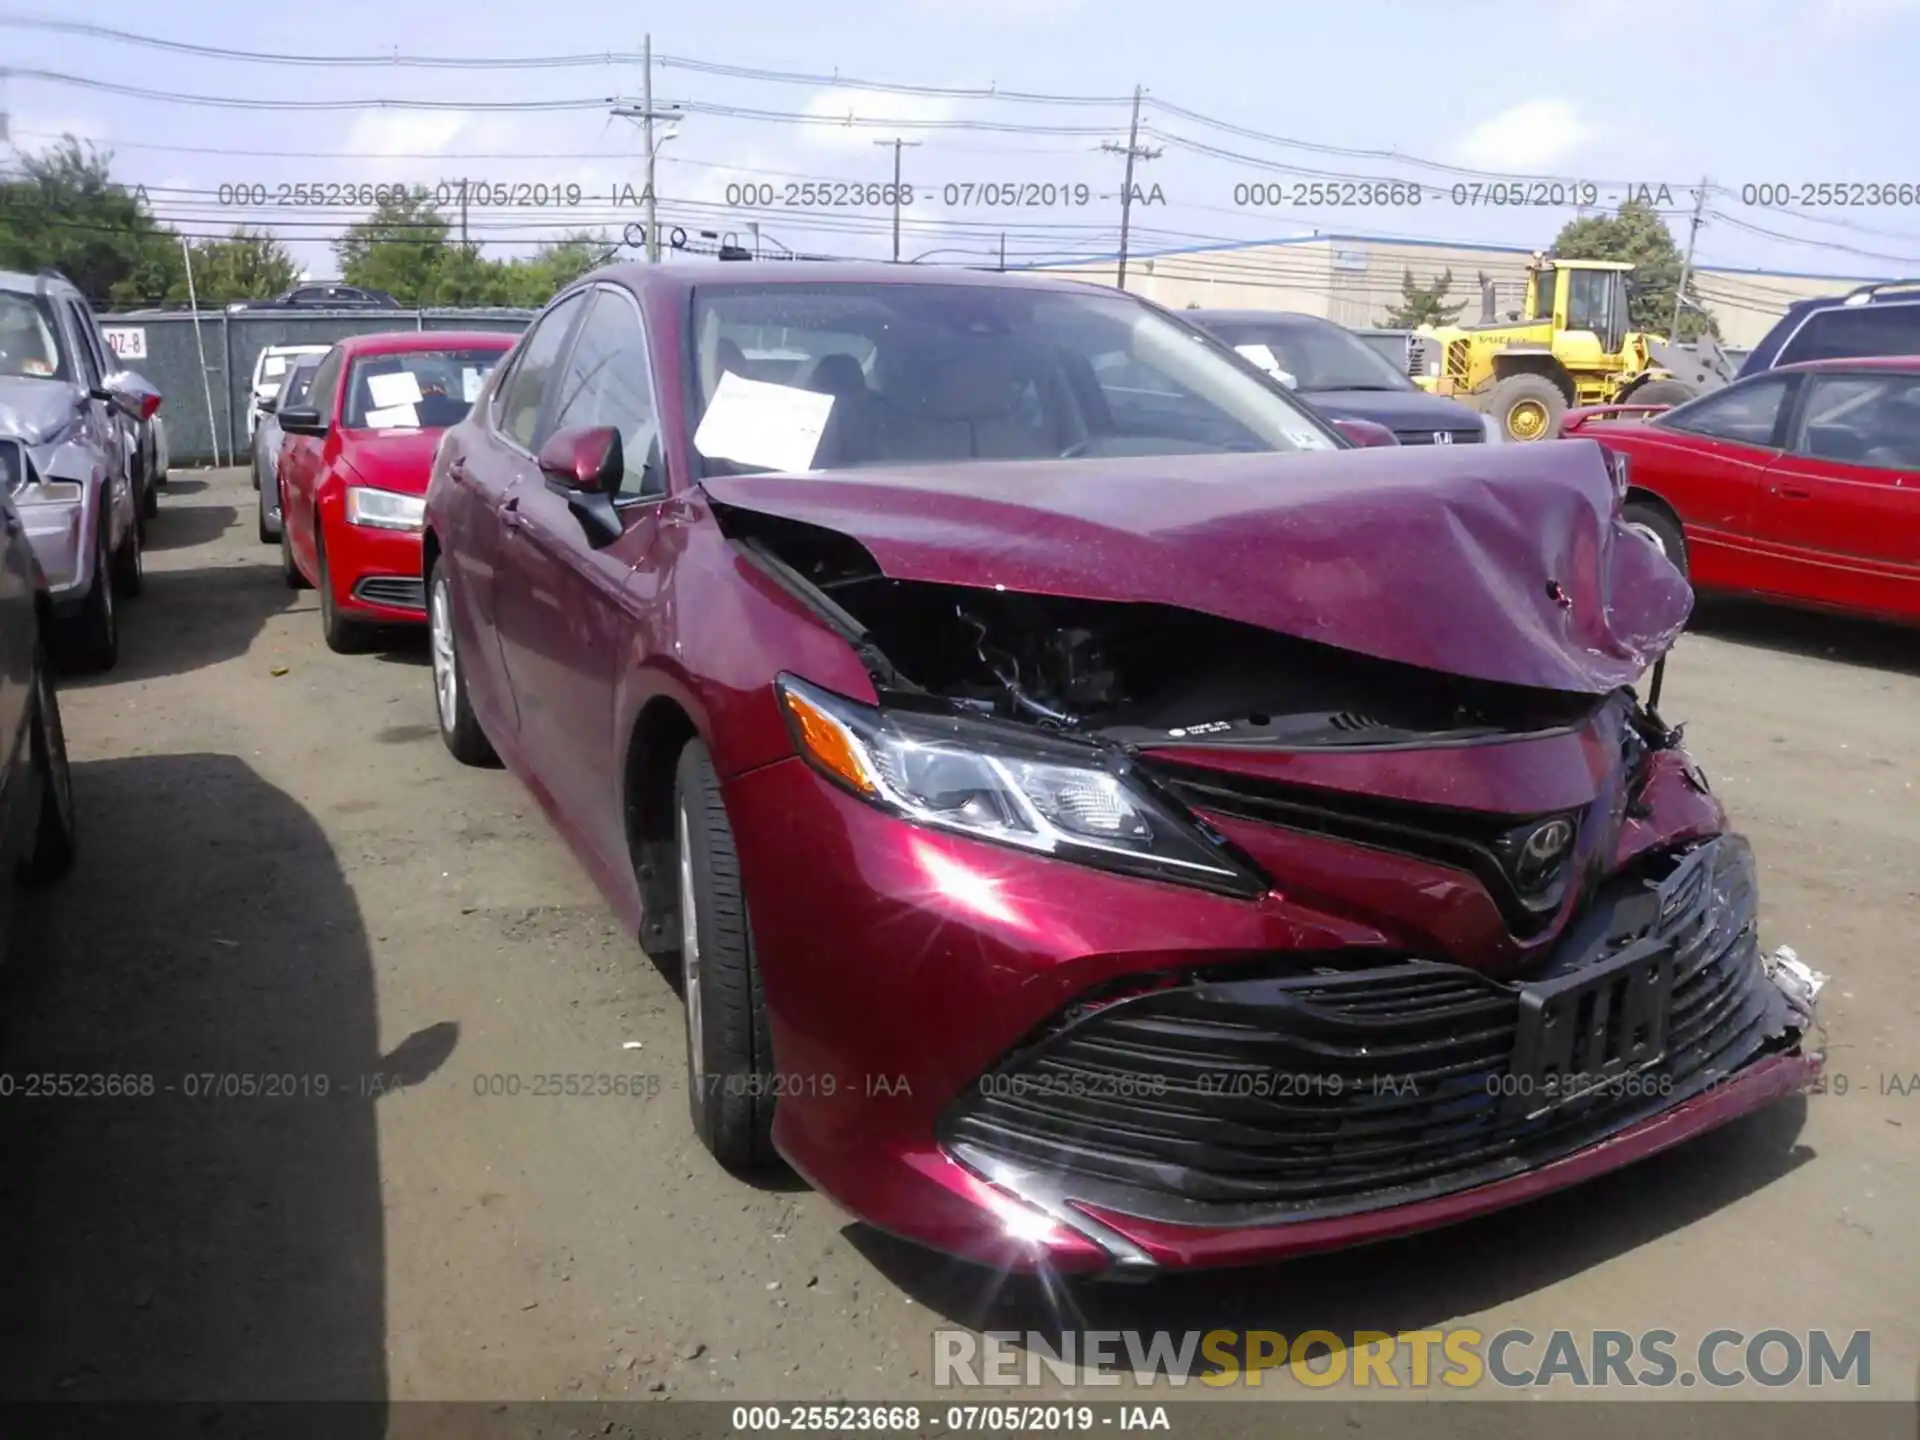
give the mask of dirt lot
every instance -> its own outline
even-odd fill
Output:
[[[1712,610],[1670,665],[1668,705],[1763,859],[1766,937],[1836,975],[1826,1003],[1837,1092],[1787,1104],[1624,1174],[1440,1236],[1274,1269],[1040,1298],[869,1234],[801,1185],[750,1189],[710,1164],[687,1126],[679,1003],[511,778],[456,766],[436,739],[424,643],[351,659],[324,649],[312,595],[283,588],[274,551],[258,545],[244,472],[179,475],[151,532],[147,596],[126,607],[121,667],[65,691],[84,853],[71,880],[25,907],[4,981],[0,1071],[155,1076],[151,1098],[0,1100],[0,1231],[14,1242],[0,1298],[10,1394],[69,1397],[730,1398],[928,1397],[935,1327],[1052,1328],[1067,1305],[1087,1328],[1417,1329],[1455,1323],[1533,1329],[1873,1331],[1873,1393],[1911,1398],[1920,1354],[1920,1231],[1913,1219],[1920,1172],[1920,636],[1744,608]],[[486,1095],[487,1078],[554,1072],[656,1076],[626,1098]],[[188,1096],[204,1074],[327,1077],[328,1096]]]

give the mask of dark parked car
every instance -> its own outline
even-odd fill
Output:
[[[318,309],[402,309],[397,298],[387,292],[333,281],[302,284],[287,290],[269,300],[239,301],[228,306],[229,311],[295,308]]]
[[[55,880],[70,868],[75,856],[76,828],[70,768],[46,633],[52,620],[47,585],[14,506],[14,497],[36,481],[28,450],[20,440],[0,437],[0,746],[0,859],[7,880],[17,876],[31,883]]]
[[[853,265],[683,265],[599,270],[552,301],[436,451],[424,532],[436,712],[452,753],[518,773],[652,954],[680,959],[693,1126],[721,1162],[745,1168],[779,1157],[879,1229],[993,1266],[1101,1271],[1244,1262],[1400,1234],[1492,1210],[1646,1156],[1814,1081],[1814,971],[1756,948],[1756,865],[1673,728],[1632,688],[1684,627],[1691,591],[1655,548],[1620,522],[1621,479],[1600,445],[1348,449],[1290,394],[1134,296],[1061,280]]]
[[[1737,375],[1740,379],[1784,365],[1820,360],[1881,356],[1920,355],[1920,280],[1882,282],[1861,286],[1843,296],[1822,297],[1791,302],[1783,316],[1744,360]]]
[[[1387,428],[1401,445],[1476,443],[1502,440],[1500,429],[1486,416],[1455,401],[1423,392],[1398,368],[1358,336],[1331,321],[1311,316],[1269,311],[1196,309],[1179,312],[1182,319],[1198,325],[1303,396],[1314,408],[1332,418],[1365,420]]]

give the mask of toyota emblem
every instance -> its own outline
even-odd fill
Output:
[[[1449,445],[1454,442],[1451,432],[1434,432],[1434,443],[1444,445]]]
[[[1567,848],[1573,837],[1573,825],[1565,819],[1555,819],[1542,824],[1528,836],[1523,845],[1523,854],[1530,868],[1549,866]]]

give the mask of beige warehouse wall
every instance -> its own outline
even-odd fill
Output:
[[[1479,274],[1492,279],[1499,314],[1521,308],[1527,252],[1483,247],[1422,245],[1347,237],[1327,237],[1308,241],[1133,258],[1128,266],[1128,289],[1175,310],[1189,306],[1283,310],[1320,316],[1357,329],[1379,326],[1399,298],[1403,275],[1410,270],[1418,284],[1429,284],[1451,271],[1450,302],[1462,303],[1461,320],[1472,324],[1480,316]],[[1748,349],[1757,343],[1794,299],[1843,293],[1876,277],[1784,275],[1702,267],[1698,273],[1699,294],[1721,327],[1723,345]],[[1110,260],[1044,268],[1100,284],[1115,284],[1117,265]]]

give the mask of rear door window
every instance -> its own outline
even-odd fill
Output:
[[[1791,382],[1788,376],[1772,376],[1707,395],[1667,413],[1655,422],[1658,426],[1754,446],[1773,447],[1782,409]]]
[[[1782,365],[1814,360],[1893,355],[1920,354],[1920,303],[1899,303],[1838,308],[1817,313],[1804,324],[1783,349],[1777,363]]]
[[[540,317],[521,348],[512,374],[506,378],[494,415],[496,425],[508,439],[530,453],[542,438],[541,422],[570,330],[581,311],[586,292],[580,291],[564,297]]]

